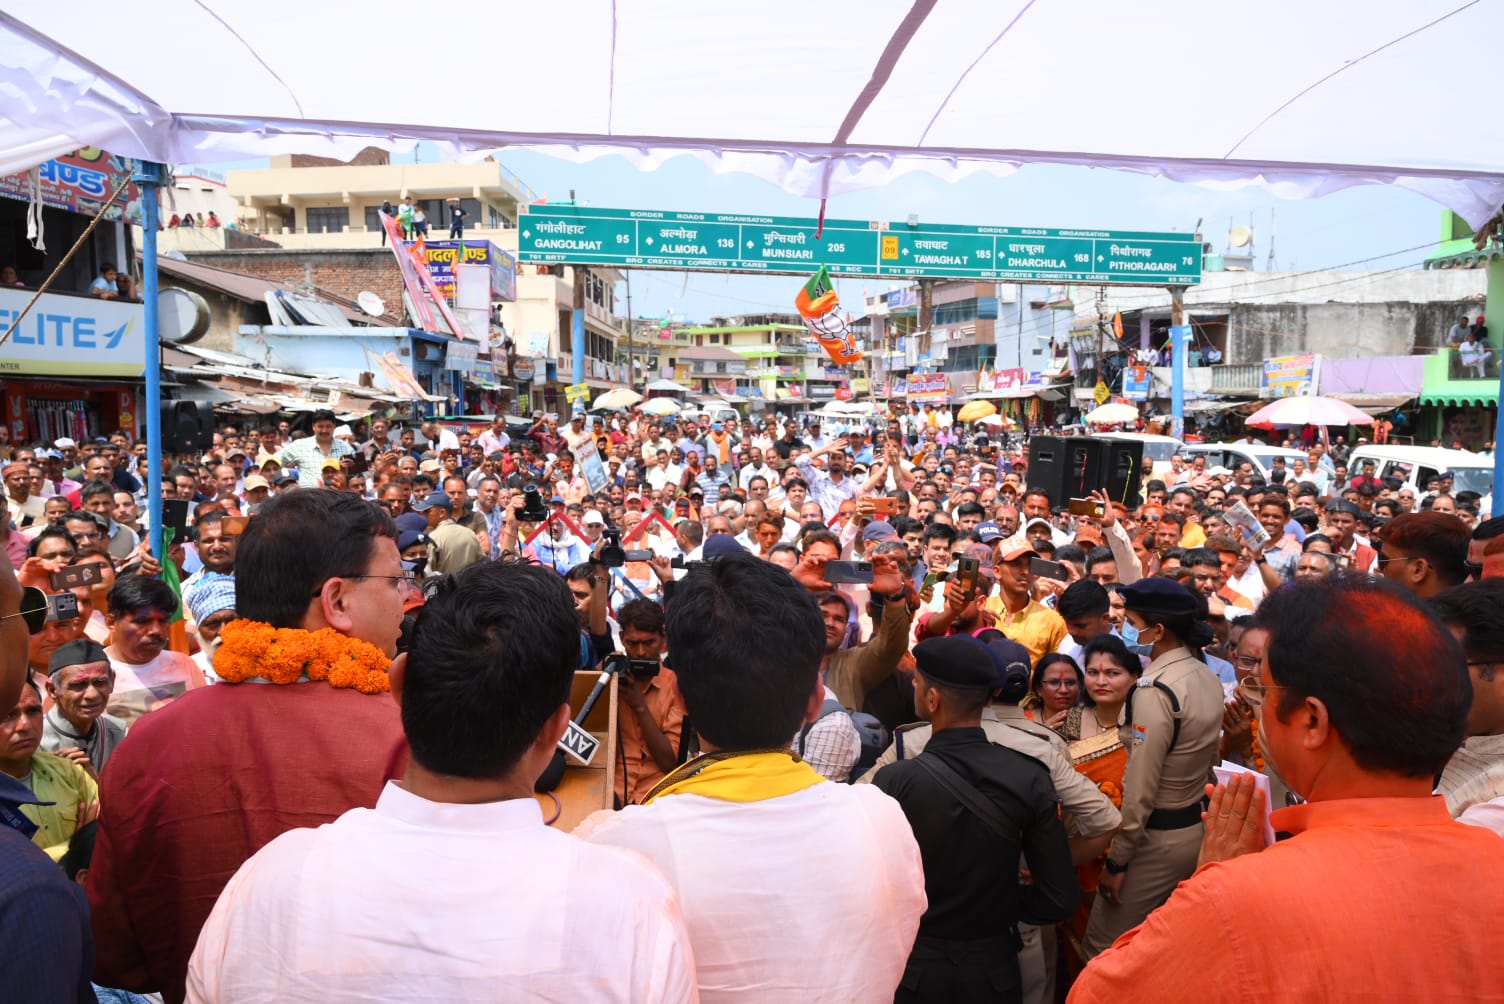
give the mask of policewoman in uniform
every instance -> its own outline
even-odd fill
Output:
[[[981,726],[982,712],[998,682],[998,667],[987,647],[968,635],[930,638],[915,646],[915,711],[934,727],[922,753],[879,769],[872,783],[898,801],[912,828],[922,856],[928,905],[895,998],[896,1004],[1021,1000],[1018,922],[1053,923],[1069,918],[1080,897],[1055,790],[1041,762],[990,741]],[[1028,865],[1032,883],[1022,887],[1019,881],[1020,859]]]
[[[1127,700],[1119,728],[1129,755],[1124,782],[1122,828],[1112,841],[1083,942],[1088,958],[1100,953],[1167,899],[1177,884],[1195,871],[1203,830],[1201,819],[1205,790],[1217,761],[1224,695],[1218,678],[1198,656],[1212,638],[1204,600],[1171,579],[1148,578],[1121,588],[1128,622],[1139,631],[1139,643],[1150,645],[1151,662]]]

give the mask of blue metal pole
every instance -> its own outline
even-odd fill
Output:
[[[575,284],[572,315],[572,383],[579,386],[585,382],[585,351],[586,343],[585,332],[584,280],[585,270],[577,266],[574,274]]]
[[[1170,330],[1172,345],[1172,383],[1171,388],[1172,420],[1172,435],[1177,438],[1184,438],[1184,373],[1189,325],[1173,325]]]
[[[1494,466],[1492,516],[1504,515],[1504,479],[1504,452],[1500,452],[1501,441],[1504,437],[1504,367],[1501,367],[1499,394],[1496,404],[1496,428],[1494,444]],[[1504,255],[1496,255],[1488,260],[1486,289],[1485,316],[1492,319],[1496,332],[1504,327],[1499,321],[1504,315]]]
[[[143,252],[142,295],[144,310],[145,341],[146,431],[148,454],[148,517],[152,553],[162,563],[168,560],[163,547],[162,492],[162,437],[160,407],[162,401],[160,340],[158,322],[158,281],[157,244],[159,220],[158,196],[164,173],[162,164],[138,162],[136,180],[141,189],[143,210]]]

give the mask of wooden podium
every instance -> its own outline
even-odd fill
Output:
[[[601,744],[589,766],[584,766],[566,754],[563,778],[553,793],[560,801],[561,814],[551,825],[556,829],[567,833],[593,811],[613,808],[613,793],[617,786],[616,766],[618,735],[617,717],[618,701],[618,682],[614,673],[590,714],[582,724]],[[570,698],[571,715],[577,715],[601,674],[593,670],[575,672]],[[553,801],[545,794],[535,794],[546,820],[554,814]]]

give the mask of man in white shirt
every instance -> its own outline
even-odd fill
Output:
[[[660,781],[641,806],[592,814],[575,832],[589,841],[634,849],[659,865],[676,887],[694,948],[701,999],[776,1004],[822,1000],[879,1001],[893,998],[926,905],[922,864],[911,828],[897,803],[870,787],[829,783],[788,749],[789,737],[819,715],[826,691],[817,672],[826,643],[821,614],[813,598],[781,568],[745,553],[731,553],[688,571],[667,607],[667,635],[680,697],[706,751]]]
[[[560,431],[570,451],[577,451],[584,443],[593,441],[593,434],[587,429],[583,410],[574,410],[569,425]]]
[[[667,449],[662,449],[657,452],[655,464],[647,469],[645,478],[655,491],[661,491],[666,484],[680,485],[683,477],[683,471],[681,467],[670,462]]]
[[[770,487],[778,481],[777,472],[765,463],[763,450],[753,445],[748,451],[748,463],[740,471],[738,475],[738,484],[743,491],[747,491],[750,480],[754,477],[763,477]]]
[[[407,654],[394,662],[390,675],[412,754],[407,777],[387,784],[374,809],[354,809],[327,826],[285,832],[249,859],[225,887],[201,934],[189,966],[187,999],[305,1001],[450,1000],[683,1002],[696,1000],[694,958],[674,891],[660,874],[637,856],[579,841],[545,826],[533,782],[548,766],[570,717],[569,695],[581,639],[568,589],[558,575],[536,566],[483,563],[468,567],[428,602]],[[527,617],[527,630],[497,630]]]

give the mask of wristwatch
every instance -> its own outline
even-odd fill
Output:
[[[1105,869],[1109,874],[1116,875],[1125,873],[1128,869],[1128,865],[1124,865],[1114,862],[1111,858],[1107,858],[1104,862]]]
[[[1267,564],[1267,557],[1263,553],[1259,553],[1254,559],[1254,564],[1263,565]]]

